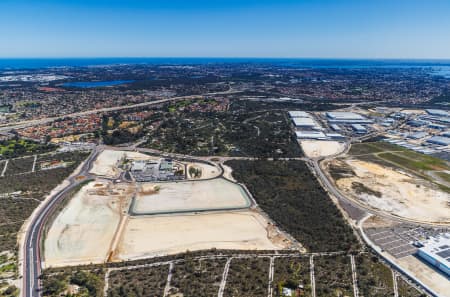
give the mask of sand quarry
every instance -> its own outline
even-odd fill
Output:
[[[44,267],[52,267],[116,261],[171,254],[193,250],[216,248],[221,249],[279,249],[292,245],[289,240],[263,216],[256,211],[250,209],[251,201],[243,187],[224,178],[216,178],[220,173],[219,168],[206,164],[188,163],[202,170],[201,176],[184,181],[144,183],[113,182],[121,173],[117,166],[124,154],[133,159],[147,159],[152,158],[141,153],[106,150],[99,155],[91,171],[100,177],[86,185],[74,196],[52,222],[46,235],[44,245]],[[136,203],[132,204],[133,196]],[[129,209],[134,208],[135,213]]]
[[[306,156],[310,158],[314,158],[330,156],[335,155],[341,153],[345,150],[345,143],[334,141],[324,141],[308,140],[304,140],[299,142],[302,149]]]
[[[376,209],[382,210],[404,218],[421,221],[434,222],[450,222],[450,196],[449,194],[439,190],[433,185],[421,179],[410,176],[405,173],[380,166],[380,165],[359,160],[344,160],[350,166],[354,172],[356,176],[341,178],[336,181],[337,186],[345,193],[366,204]],[[371,190],[381,193],[380,198],[376,195],[362,192],[358,194],[353,187],[354,183],[360,183]]]

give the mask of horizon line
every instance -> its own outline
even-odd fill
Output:
[[[285,59],[298,60],[302,59],[305,60],[368,60],[391,61],[450,61],[450,58],[428,58],[410,57],[412,58],[404,57],[330,57],[291,57],[269,56],[262,57],[254,56],[43,56],[29,57],[25,56],[9,57],[0,57],[1,60],[24,59],[95,59],[277,59],[281,60]]]

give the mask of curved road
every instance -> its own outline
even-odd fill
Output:
[[[23,297],[37,297],[41,296],[40,287],[40,282],[39,278],[41,271],[40,242],[43,228],[49,216],[54,210],[58,204],[58,203],[62,201],[70,191],[82,183],[91,178],[89,172],[92,166],[92,162],[97,156],[100,151],[96,148],[83,164],[79,173],[68,178],[69,185],[49,198],[44,205],[39,208],[32,219],[26,234],[23,249],[23,262],[22,266],[23,272],[23,286],[21,292]],[[82,175],[86,178],[79,179]]]

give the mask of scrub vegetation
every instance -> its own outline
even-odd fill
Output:
[[[67,160],[69,165],[64,168],[58,168],[33,172],[28,172],[18,175],[6,175],[0,178],[0,252],[14,250],[17,239],[17,233],[26,219],[30,216],[33,211],[46,196],[54,188],[73,172],[76,167],[87,157],[87,153],[80,153],[77,152],[73,153],[57,154],[55,158]],[[14,165],[14,168],[25,168],[24,164],[32,166],[30,163],[19,162]],[[24,159],[14,159],[17,160],[28,160],[29,158]]]
[[[224,297],[263,297],[267,296],[267,288],[269,276],[269,258],[244,258],[242,259],[234,259],[231,261],[230,268],[228,273],[227,282],[224,293]]]
[[[327,256],[314,258],[315,275],[316,283],[316,292],[317,296],[329,297],[333,296],[337,297],[342,296],[353,296],[352,269],[351,271],[350,257],[345,255],[341,255],[337,256]]]
[[[225,164],[233,168],[233,177],[238,181],[245,184],[250,191],[260,207],[283,229],[293,236],[311,252],[332,251],[349,251],[358,249],[359,245],[351,228],[345,221],[342,215],[303,161],[266,161],[262,160],[254,161],[242,161],[232,160]]]

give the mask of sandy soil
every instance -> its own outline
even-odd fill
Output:
[[[262,216],[254,212],[248,211],[244,212],[215,213],[190,215],[144,217],[132,218],[129,219],[114,259],[119,260],[134,259],[153,256],[179,253],[188,250],[192,251],[197,250],[214,248],[223,249],[279,249],[283,247],[281,243],[274,244],[268,237],[268,224]]]
[[[148,213],[178,211],[233,208],[242,208],[250,206],[250,199],[239,185],[233,183],[222,178],[200,181],[156,183],[147,183],[142,186],[136,197],[136,202],[133,209],[134,213]]]
[[[229,180],[236,182],[237,181],[233,178],[232,174],[232,170],[233,171],[231,167],[226,165],[222,164],[222,166],[224,170],[224,172],[223,177],[224,177]]]
[[[45,239],[45,262],[44,267],[70,265],[74,265],[91,263],[100,263],[105,261],[109,253],[110,245],[119,222],[122,203],[131,195],[132,190],[128,184],[117,184],[113,186],[108,182],[104,182],[94,181],[82,188],[59,214],[53,223]]]
[[[414,178],[403,173],[386,168],[379,165],[358,160],[347,160],[346,163],[351,166],[357,176],[339,179],[336,183],[338,187],[346,193],[369,205],[374,208],[386,211],[394,214],[398,216],[416,220],[438,222],[450,222],[450,195],[437,189],[425,181]],[[355,181],[374,191],[380,192],[383,196],[379,197],[366,193],[356,193],[352,186]]]
[[[314,158],[328,156],[337,154],[344,151],[345,147],[345,144],[340,142],[334,141],[321,141],[309,140],[299,141],[303,151],[307,157]]]
[[[441,296],[446,297],[450,297],[450,281],[445,277],[431,268],[420,260],[413,256],[409,256],[397,260],[401,267],[405,268],[413,274],[425,284],[431,288]]]
[[[123,157],[125,152],[121,151],[108,150],[104,150],[104,151],[100,153],[96,160],[94,161],[93,166],[90,173],[102,176],[113,178],[117,178],[120,173],[117,167],[119,160]]]
[[[200,163],[191,163],[187,164],[187,169],[188,179],[193,179],[197,180],[202,179],[207,179],[214,178],[220,175],[220,169],[214,166],[208,164]],[[193,167],[200,170],[201,171],[201,175],[199,178],[195,178],[191,176],[190,175],[189,170],[192,166]]]
[[[132,151],[104,150],[99,155],[95,161],[91,170],[90,173],[95,174],[101,176],[112,178],[116,178],[119,176],[120,172],[117,166],[121,158],[125,156],[127,159],[140,160],[158,160],[161,158],[151,156],[141,153]]]

